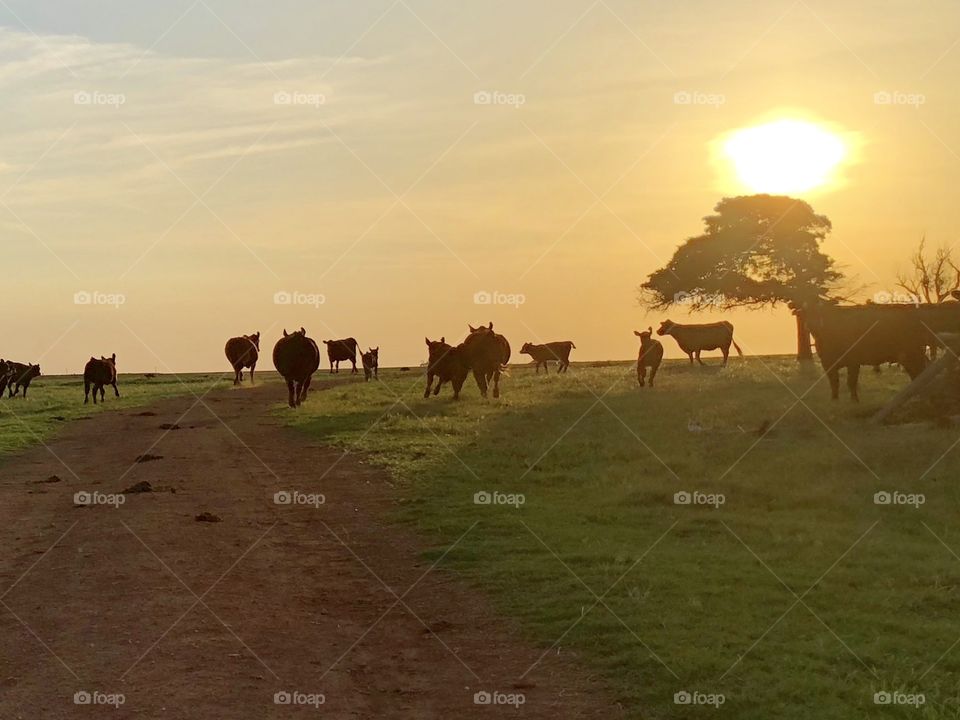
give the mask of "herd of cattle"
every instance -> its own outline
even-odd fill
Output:
[[[858,400],[859,367],[899,363],[913,380],[924,369],[929,354],[936,355],[940,333],[960,333],[960,292],[957,298],[937,304],[911,305],[906,304],[841,306],[831,304],[791,305],[791,309],[806,323],[829,381],[832,399],[839,398],[839,370],[845,369],[851,399]],[[439,394],[444,384],[451,383],[456,400],[468,376],[473,375],[484,399],[491,384],[494,398],[500,397],[500,378],[511,358],[511,346],[504,336],[494,331],[492,321],[488,326],[470,327],[467,336],[458,346],[425,338],[428,351],[425,397]],[[296,408],[305,400],[314,374],[319,368],[321,360],[320,348],[303,327],[290,334],[285,329],[273,349],[273,364],[287,384],[289,405]],[[731,344],[742,358],[743,353],[733,338],[734,326],[726,321],[704,324],[679,324],[666,319],[655,332],[659,336],[672,336],[690,361],[702,364],[701,353],[720,349],[726,366]],[[366,380],[378,376],[379,346],[362,352],[355,338],[324,341],[331,373],[338,373],[340,362],[350,362],[356,374],[358,352]],[[85,404],[92,391],[94,403],[104,400],[106,386],[111,386],[118,398],[116,355],[90,359],[83,370]],[[249,369],[252,384],[260,350],[260,333],[230,338],[224,351],[233,369],[235,386],[243,382],[243,371]],[[0,360],[0,396],[26,396],[32,380],[42,375],[39,365]],[[634,334],[641,339],[636,371],[639,385],[652,387],[665,351],[651,329]],[[555,361],[558,374],[568,370],[573,341],[539,344],[525,343],[519,352],[530,356],[537,373]]]

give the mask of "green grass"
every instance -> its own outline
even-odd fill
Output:
[[[201,395],[215,385],[222,387],[228,386],[232,379],[229,374],[212,374],[161,375],[149,379],[143,375],[119,375],[118,382],[122,398],[114,397],[112,388],[106,388],[106,401],[101,405],[83,404],[84,395],[82,378],[77,376],[49,376],[33,380],[26,399],[20,397],[8,398],[5,392],[0,402],[0,458],[51,438],[69,421],[101,412],[144,406],[160,399],[193,393]]]
[[[385,371],[380,381],[316,392],[297,413],[277,408],[295,425],[323,441],[361,450],[390,469],[400,482],[400,517],[437,542],[429,557],[460,573],[491,597],[502,612],[518,619],[530,639],[553,654],[576,648],[636,718],[699,717],[716,712],[740,719],[954,718],[959,714],[960,644],[960,560],[937,539],[960,554],[957,430],[923,423],[890,427],[871,426],[866,419],[907,380],[895,369],[861,373],[861,405],[833,401],[817,367],[802,368],[788,358],[751,358],[720,367],[692,368],[678,361],[664,364],[655,390],[639,390],[630,366],[573,367],[567,376],[536,376],[527,367],[510,371],[501,400],[480,401],[473,381],[458,404],[448,394],[424,401],[418,372]],[[925,694],[921,709],[874,705],[873,694],[882,690]],[[683,690],[725,694],[721,710],[674,704],[674,693]],[[727,501],[718,509],[673,504],[674,492],[722,493]],[[873,494],[882,490],[925,494],[920,508],[876,505]],[[525,495],[521,508],[473,504],[474,493],[486,490]],[[761,438],[758,431],[765,422],[773,427]]]

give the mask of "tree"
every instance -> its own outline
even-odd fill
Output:
[[[774,307],[781,303],[801,303],[823,300],[836,301],[835,292],[843,278],[832,259],[820,250],[820,245],[831,231],[832,225],[826,216],[816,214],[808,202],[788,197],[763,194],[722,199],[715,207],[715,215],[704,217],[705,229],[703,234],[687,239],[676,251],[666,266],[652,273],[641,286],[640,302],[653,309],[663,310],[679,303],[695,310],[747,307]],[[797,315],[798,359],[812,359],[809,333],[802,318]]]
[[[951,247],[941,247],[936,250],[932,257],[928,256],[925,236],[920,241],[918,248],[911,257],[911,267],[908,273],[900,273],[897,277],[898,286],[906,292],[909,299],[915,302],[939,303],[951,297],[951,292],[960,289],[960,270],[953,260]]]

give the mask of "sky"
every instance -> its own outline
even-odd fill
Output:
[[[796,1],[606,0],[299,0],[100,0],[2,0],[0,6],[0,230],[4,252],[0,300],[5,308],[0,357],[41,364],[45,373],[80,372],[88,357],[117,353],[120,372],[223,370],[226,338],[260,330],[264,369],[281,330],[305,327],[317,340],[353,336],[364,346],[379,346],[383,366],[416,365],[425,360],[424,336],[457,341],[474,325],[493,321],[518,350],[524,341],[574,340],[576,361],[636,357],[635,329],[675,321],[733,320],[738,342],[748,354],[791,352],[796,334],[787,311],[740,311],[691,316],[682,308],[650,314],[637,302],[637,286],[703,224],[720,198],[745,192],[716,151],[718,137],[768,119],[801,116],[844,136],[852,152],[832,183],[799,195],[832,220],[835,229],[823,247],[868,294],[889,290],[923,234],[933,246],[954,244],[956,191],[960,174],[960,46],[960,5],[944,0]]]

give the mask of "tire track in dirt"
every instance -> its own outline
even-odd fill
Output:
[[[422,559],[423,540],[386,520],[395,500],[387,473],[282,427],[269,411],[272,403],[283,402],[283,387],[276,383],[209,394],[201,405],[191,396],[156,403],[148,416],[139,410],[106,413],[72,424],[52,442],[0,463],[0,718],[282,718],[319,714],[313,705],[275,705],[274,693],[284,691],[324,696],[318,712],[329,718],[474,717],[581,718],[621,716],[620,710],[569,656],[548,655],[518,688],[517,680],[543,651],[520,640],[520,632],[459,580]],[[74,492],[112,494],[146,480],[155,492],[127,495],[122,505],[74,507]],[[272,498],[279,489],[324,494],[322,507],[276,505]],[[474,692],[523,693],[521,707],[475,705]],[[120,708],[74,704],[75,692],[123,693]],[[146,451],[163,459],[144,463],[133,462]],[[201,511],[220,517],[221,522],[197,522]],[[323,403],[322,393],[313,393],[309,403]]]

